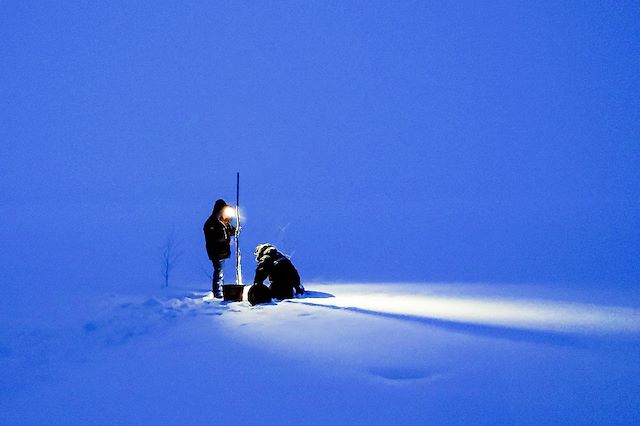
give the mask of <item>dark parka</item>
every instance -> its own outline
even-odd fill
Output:
[[[220,221],[218,217],[222,209],[227,205],[225,201],[220,199],[216,201],[211,215],[206,221],[203,228],[206,244],[207,253],[210,260],[220,260],[229,258],[231,254],[230,245],[230,240],[235,232],[235,228],[229,223],[224,223]]]
[[[266,250],[264,254],[259,258],[254,280],[254,284],[262,284],[268,278],[270,282],[271,295],[275,298],[280,299],[292,298],[294,294],[294,290],[299,293],[305,292],[300,282],[300,277],[296,269],[289,259],[272,247]]]

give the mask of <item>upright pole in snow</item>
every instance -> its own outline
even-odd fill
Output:
[[[236,285],[242,285],[241,260],[239,241],[240,222],[239,209],[239,187],[240,181],[239,172],[237,172],[236,198],[236,230],[235,234],[236,244]]]

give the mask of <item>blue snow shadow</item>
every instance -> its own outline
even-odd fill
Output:
[[[309,290],[305,290],[304,294],[298,297],[298,299],[304,299],[325,298],[333,298],[336,297],[332,294],[324,292],[315,291]]]
[[[432,371],[421,369],[398,367],[372,367],[367,370],[372,375],[389,381],[398,382],[412,382],[420,380],[430,380],[432,381],[442,377],[444,375],[440,372]]]
[[[334,298],[335,296],[329,293],[309,290],[305,289],[305,293],[302,295],[298,295],[292,299],[277,299],[273,298],[271,302],[261,303],[254,306],[276,306],[280,303],[294,300],[313,299],[319,299]],[[234,303],[235,302],[221,302],[221,304],[225,304]]]
[[[196,289],[182,289],[175,291],[170,295],[174,298],[181,299],[189,299],[193,301],[201,301],[203,297],[207,295],[209,292]],[[305,289],[305,293],[294,298],[298,300],[303,299],[317,299],[334,298],[335,296],[329,293]],[[228,306],[237,303],[247,302],[246,291],[241,302],[231,301],[227,301],[220,299],[215,299],[211,302],[216,302],[223,306]],[[272,299],[274,300],[271,302],[259,304],[262,305],[276,305],[280,302],[294,299]]]

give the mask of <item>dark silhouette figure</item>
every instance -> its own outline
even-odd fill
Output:
[[[223,199],[219,199],[215,202],[213,210],[210,216],[206,221],[203,228],[208,256],[212,262],[214,271],[212,281],[212,290],[215,298],[222,298],[222,286],[224,277],[224,260],[229,258],[231,254],[230,243],[230,239],[235,234],[236,228],[230,224],[232,216],[226,207],[230,207]]]
[[[289,299],[294,297],[294,292],[299,295],[304,294],[304,288],[300,281],[300,276],[290,260],[276,249],[272,244],[262,244],[256,247],[255,255],[258,263],[255,274],[254,285],[262,285],[267,277],[270,282],[270,290],[272,298],[281,299]]]

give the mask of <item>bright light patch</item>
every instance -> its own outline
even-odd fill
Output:
[[[396,315],[406,315],[454,322],[495,326],[510,328],[571,333],[629,333],[636,334],[640,332],[640,311],[632,308],[593,305],[552,301],[456,296],[373,294],[354,293],[347,291],[338,293],[335,298],[311,299],[314,305],[324,305],[347,310],[360,310],[376,313]],[[294,302],[303,303],[308,302],[303,299]]]
[[[235,210],[233,207],[229,206],[225,206],[222,211],[222,213],[221,215],[223,219],[231,219],[235,217]]]

